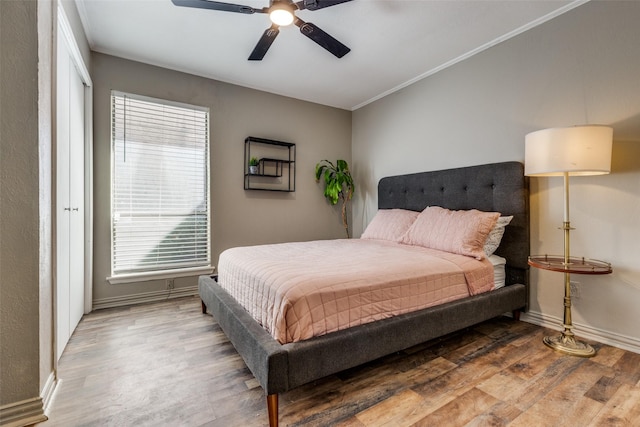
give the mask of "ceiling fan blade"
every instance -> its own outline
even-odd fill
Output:
[[[352,1],[353,0],[303,0],[296,3],[296,6],[301,10],[305,9],[310,10],[316,10]]]
[[[277,25],[273,24],[272,26],[265,31],[247,60],[254,61],[258,61],[262,60],[273,42],[279,33],[279,29]]]
[[[350,52],[350,48],[349,48],[325,32],[314,24],[309,22],[305,22],[296,17],[295,24],[300,28],[300,32],[334,55],[339,58],[341,58],[345,55]]]
[[[268,8],[259,9],[255,9],[249,6],[214,1],[202,0],[171,0],[174,5],[179,6],[195,8],[215,10],[248,14],[259,13],[266,13]]]

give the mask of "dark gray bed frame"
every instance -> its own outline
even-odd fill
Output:
[[[203,276],[199,278],[199,292],[204,313],[208,308],[266,393],[270,427],[278,426],[278,394],[321,378],[473,325],[511,311],[516,318],[528,308],[529,268],[527,262],[529,251],[529,208],[528,180],[523,173],[523,165],[517,161],[382,178],[378,187],[378,203],[380,209],[399,208],[420,211],[427,206],[439,206],[455,210],[475,208],[484,211],[495,211],[515,217],[507,227],[501,244],[496,253],[507,259],[505,287],[491,292],[469,297],[442,305],[355,327],[299,342],[281,345],[267,332],[225,291],[217,283],[215,277]]]

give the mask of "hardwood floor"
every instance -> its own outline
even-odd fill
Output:
[[[597,357],[585,359],[562,355],[547,348],[541,341],[543,336],[555,332],[504,317],[492,320],[472,328],[407,350],[293,390],[280,396],[280,426],[341,426],[345,427],[408,426],[640,426],[640,355],[597,343],[592,343],[598,350]],[[267,426],[266,400],[263,392],[211,315],[201,315],[199,299],[194,297],[132,307],[101,310],[85,316],[70,341],[59,365],[60,384],[48,413],[49,420],[38,426]]]

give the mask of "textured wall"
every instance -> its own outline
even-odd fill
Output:
[[[37,5],[35,1],[1,1],[0,6],[0,44],[2,51],[0,57],[0,251],[0,406],[39,396],[39,213],[38,104],[38,60]]]

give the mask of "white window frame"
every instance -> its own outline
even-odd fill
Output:
[[[110,231],[111,245],[110,255],[111,261],[111,276],[106,279],[112,284],[126,283],[180,277],[195,276],[212,273],[214,269],[211,264],[211,211],[210,188],[210,140],[209,135],[210,113],[208,108],[118,91],[113,90],[110,99],[112,119],[110,124],[111,130],[111,192],[110,196],[111,210],[111,227]],[[116,145],[114,123],[115,114],[114,107],[114,97],[124,97],[136,101],[147,102],[163,106],[183,108],[205,113],[206,117],[206,153],[205,157],[206,179],[205,191],[207,228],[206,233],[206,266],[202,261],[193,263],[198,265],[170,268],[160,268],[151,270],[115,272],[115,246],[114,242],[115,234],[115,192],[116,172],[115,165]]]

